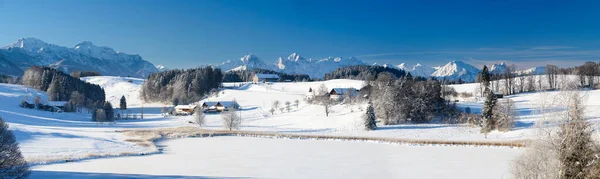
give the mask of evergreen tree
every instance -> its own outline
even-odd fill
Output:
[[[17,142],[14,135],[8,128],[8,124],[0,117],[0,178],[27,178],[30,172],[29,167],[27,163],[24,159],[22,155]]]
[[[365,130],[375,130],[377,126],[376,125],[376,121],[375,112],[372,104],[369,100],[369,103],[366,112],[363,117],[364,122]]]
[[[106,101],[103,106],[103,110],[105,113],[105,121],[111,122],[115,120],[114,117],[115,117],[114,112],[114,110],[111,103],[107,101]]]
[[[126,110],[127,108],[127,104],[125,96],[123,95],[120,100],[120,105],[119,105],[121,110]]]
[[[480,74],[481,77],[480,78],[482,84],[485,88],[484,93],[485,95],[489,89],[490,90],[489,86],[490,84],[490,74],[488,69],[487,66],[484,65],[484,66]]]
[[[486,134],[493,130],[494,128],[495,122],[493,118],[493,110],[496,104],[496,100],[497,100],[494,95],[491,91],[488,91],[487,94],[482,111],[483,119],[482,127],[481,132]]]

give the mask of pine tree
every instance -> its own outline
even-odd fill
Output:
[[[486,134],[493,130],[495,125],[493,117],[493,111],[494,107],[496,104],[496,99],[494,95],[491,91],[488,91],[484,105],[482,110],[483,120],[481,132]]]
[[[372,104],[369,100],[369,103],[366,112],[363,117],[364,122],[365,130],[374,130],[377,128],[376,123],[376,119],[374,109]]]
[[[488,94],[486,93],[491,90],[490,87],[490,82],[491,78],[487,66],[484,65],[483,68],[478,77],[479,81],[484,88],[482,92],[481,90],[482,97],[484,94]]]
[[[0,178],[27,178],[30,172],[29,167],[27,163],[24,159],[21,153],[17,142],[14,135],[8,128],[8,124],[0,117]]]
[[[127,104],[125,96],[123,95],[120,100],[120,105],[119,105],[121,110],[126,110],[127,108]]]
[[[114,110],[111,103],[107,101],[106,101],[103,106],[103,110],[105,113],[105,121],[111,122],[114,121]]]

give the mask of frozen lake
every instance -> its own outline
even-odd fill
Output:
[[[413,146],[351,141],[304,140],[239,137],[214,137],[210,138],[189,138],[170,140],[161,143],[165,148],[164,153],[155,155],[96,159],[77,162],[36,166],[32,178],[90,177],[141,178],[157,177],[178,178],[320,178],[509,178],[510,163],[523,149],[500,147],[438,146]]]

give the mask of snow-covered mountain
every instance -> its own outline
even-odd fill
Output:
[[[158,71],[166,71],[170,69],[168,68],[163,65],[158,65],[154,66],[156,67]]]
[[[432,75],[432,74],[437,70],[431,67],[425,66],[419,63],[417,63],[410,71],[411,75],[416,76],[428,77]]]
[[[145,77],[152,73],[159,71],[153,64],[147,61],[143,60],[141,56],[137,55],[132,55],[118,52],[108,47],[102,47],[96,46],[89,41],[85,41],[72,48],[65,47],[47,43],[41,40],[34,38],[21,38],[14,43],[4,47],[0,48],[0,52],[12,65],[17,66],[20,70],[24,70],[34,65],[49,66],[63,71],[67,73],[74,71],[96,71],[104,75],[123,76]],[[1,68],[0,73],[9,73],[7,69]]]
[[[303,57],[296,53],[293,53],[286,58],[280,57],[273,64],[266,63],[256,56],[252,54],[247,55],[237,60],[228,60],[216,66],[226,71],[235,70],[242,70],[259,68],[266,69],[292,74],[306,74],[314,78],[322,78],[327,73],[341,67],[356,65],[362,65],[366,64],[362,61],[353,57],[346,58],[340,57],[331,57],[315,60]]]
[[[503,62],[499,64],[494,64],[490,67],[489,72],[492,74],[500,74],[504,73],[507,67],[507,64]]]
[[[465,63],[461,61],[451,61],[445,65],[440,67],[434,72],[433,72],[431,76],[439,78],[443,78],[451,80],[457,80],[461,79],[464,81],[468,82],[472,82],[476,80],[477,74],[481,71],[477,68],[469,64]]]
[[[545,73],[545,71],[546,67],[542,66],[537,66],[539,67],[535,67],[528,69],[520,71],[519,74],[523,74],[536,75],[540,75]]]
[[[216,66],[220,68],[225,71],[236,70],[244,70],[249,69],[260,68],[273,69],[271,68],[267,68],[267,65],[261,60],[256,56],[253,54],[249,54],[244,56],[238,60],[228,60]]]

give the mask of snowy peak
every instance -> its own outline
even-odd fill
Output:
[[[293,53],[286,58],[290,61],[298,62],[302,61],[306,61],[306,59],[302,57],[298,54],[297,53]]]
[[[251,53],[247,55],[246,55],[239,59],[243,62],[242,63],[248,64],[249,63],[259,62],[261,60],[258,57]]]
[[[166,67],[163,65],[157,65],[155,66],[158,71],[166,71],[170,69]]]
[[[6,59],[22,70],[24,70],[34,65],[43,66],[50,66],[68,73],[75,71],[95,71],[104,75],[144,77],[159,70],[154,65],[149,62],[144,60],[138,55],[131,55],[117,52],[111,48],[95,46],[92,42],[86,41],[82,42],[71,48],[47,43],[41,40],[34,38],[21,38],[14,43],[0,49],[0,54],[4,54]],[[0,72],[7,70],[0,69]]]
[[[435,69],[427,66],[425,66],[419,63],[417,63],[410,71],[413,76],[417,76],[428,77],[434,73],[435,71]]]
[[[317,60],[308,59],[299,55],[298,53],[293,53],[286,58],[280,57],[273,63],[266,64],[256,56],[250,54],[243,57],[238,61],[234,60],[228,60],[216,66],[226,71],[250,69],[260,68],[273,70],[290,74],[306,74],[314,78],[322,78],[325,74],[338,68],[353,65],[364,65],[365,63],[360,60],[353,57],[344,58],[342,57],[330,57]]]
[[[537,66],[539,67],[535,67],[528,69],[520,71],[519,74],[536,75],[540,75],[545,73],[545,71],[546,67],[542,66]]]
[[[505,69],[506,71],[507,65],[507,64],[503,62],[499,64],[493,64],[490,69],[490,73],[495,74],[499,74],[504,73]]]
[[[17,40],[17,42],[11,44],[3,48],[13,48],[32,49],[39,49],[50,45],[43,41],[38,39],[29,37],[30,38],[21,38]]]
[[[480,70],[473,66],[469,64],[465,63],[461,61],[452,61],[443,66],[438,68],[431,76],[453,80],[458,80],[460,79],[464,81],[475,81],[476,77]]]
[[[10,44],[7,46],[0,48],[3,49],[20,49],[30,54],[42,53],[44,51],[52,51],[53,49],[60,48],[60,47],[55,45],[49,44],[41,40],[34,38],[29,37],[31,38],[21,38],[17,40],[17,42]]]

